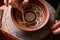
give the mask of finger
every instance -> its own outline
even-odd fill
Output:
[[[20,3],[19,5],[18,0],[12,0],[10,3],[10,5],[14,8],[19,9],[20,7]]]
[[[52,30],[53,34],[60,34],[60,27],[55,30],[53,32]]]
[[[24,5],[28,3],[30,1],[28,0],[24,0],[22,3],[22,5]]]
[[[58,21],[57,23],[56,21],[56,25],[55,23],[51,29],[53,30],[57,29],[60,25],[60,21]]]
[[[8,5],[9,0],[4,0],[4,3],[7,7]]]
[[[54,22],[57,23],[59,21],[57,20]]]

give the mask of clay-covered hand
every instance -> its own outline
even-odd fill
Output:
[[[57,24],[53,25],[52,30],[53,34],[60,34],[60,21],[56,21],[56,23]]]
[[[23,0],[24,1],[21,0],[11,0],[10,3],[12,6],[13,7],[19,9],[20,8],[21,10],[20,6],[21,7],[28,3],[30,1],[28,0]],[[20,2],[22,1],[22,3]]]

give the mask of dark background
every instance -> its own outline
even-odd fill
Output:
[[[4,3],[4,0],[0,0],[0,5],[1,7]]]
[[[56,10],[58,6],[60,0],[45,0],[52,5]]]

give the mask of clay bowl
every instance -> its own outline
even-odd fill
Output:
[[[39,1],[35,0],[35,1],[31,1],[26,5],[22,7],[23,9],[22,10],[18,10],[14,8],[11,9],[11,18],[16,27],[21,30],[26,31],[35,31],[40,29],[44,27],[48,21],[49,19],[50,14],[49,13],[49,9],[47,5],[47,3],[46,5],[44,1],[37,0]],[[35,11],[33,10],[35,7],[35,6],[31,8],[30,5],[34,5],[35,3],[36,7]],[[39,12],[34,12],[37,11],[38,10]],[[40,16],[41,14],[41,18]],[[31,18],[31,16],[32,16],[32,17]],[[19,20],[20,20],[20,21],[19,22]],[[38,20],[39,20],[39,21],[38,22]],[[36,9],[37,9],[37,10],[36,10]]]

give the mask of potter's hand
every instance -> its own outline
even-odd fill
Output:
[[[23,6],[27,4],[29,1],[30,0],[23,0],[23,2],[22,3],[18,2],[22,0],[11,0],[10,3],[12,6],[13,7],[18,9]]]
[[[60,21],[56,21],[56,23],[57,24],[53,25],[52,30],[53,34],[60,34]]]

